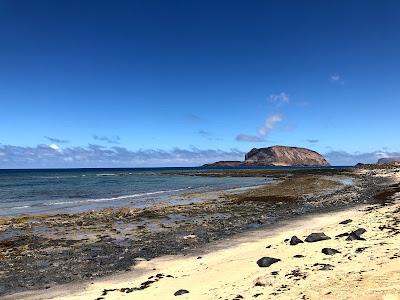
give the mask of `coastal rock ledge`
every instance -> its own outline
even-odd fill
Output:
[[[245,155],[245,161],[221,161],[210,164],[205,164],[204,166],[232,167],[243,166],[329,166],[329,164],[325,158],[320,154],[314,151],[305,148],[282,146],[274,146],[266,148],[254,148]]]

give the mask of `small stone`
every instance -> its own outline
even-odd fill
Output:
[[[174,296],[178,296],[189,293],[189,291],[184,289],[181,289],[177,291],[174,293]]]
[[[280,259],[268,257],[263,257],[257,261],[257,265],[260,267],[268,267],[273,264],[279,261],[280,261]]]
[[[332,239],[330,237],[326,235],[322,232],[320,233],[312,233],[304,240],[307,242],[316,242],[320,241]]]
[[[290,245],[296,245],[300,243],[304,243],[303,241],[296,236],[292,236],[292,238],[290,240]]]
[[[364,251],[364,250],[368,248],[369,247],[360,247],[355,250],[356,253],[360,253]]]
[[[344,224],[342,225],[350,223],[353,221],[350,219],[345,220],[338,223],[340,224]]]
[[[341,252],[335,249],[331,248],[323,248],[322,251],[323,254],[328,255],[333,255],[338,253],[342,253]]]

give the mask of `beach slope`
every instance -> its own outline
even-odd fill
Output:
[[[134,269],[123,274],[99,279],[85,283],[63,285],[43,291],[24,292],[5,297],[5,299],[162,299],[400,299],[400,211],[399,194],[394,192],[388,195],[386,201],[376,205],[361,206],[333,213],[316,214],[291,221],[266,229],[240,234],[231,239],[214,242],[189,256],[165,256],[141,262]],[[331,238],[314,242],[306,242],[307,237],[312,233],[322,233]],[[268,267],[260,267],[256,262],[263,257],[280,259]],[[290,240],[295,235],[303,242],[292,246]]]

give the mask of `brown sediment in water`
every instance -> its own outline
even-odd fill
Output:
[[[342,185],[338,181],[326,176],[314,175],[305,175],[303,176],[296,176],[290,177],[285,180],[275,183],[246,191],[230,196],[231,200],[239,202],[254,201],[262,201],[266,202],[275,201],[294,201],[305,196],[312,194],[316,194],[337,188],[338,188]]]

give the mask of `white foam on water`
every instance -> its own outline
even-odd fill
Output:
[[[187,187],[187,188],[168,190],[164,190],[152,192],[142,193],[127,195],[120,196],[107,198],[87,199],[83,200],[71,201],[65,201],[57,202],[43,203],[43,205],[50,206],[57,205],[74,204],[79,203],[96,202],[100,202],[111,201],[127,199],[140,197],[143,196],[147,196],[161,194],[166,193],[177,192],[187,190],[191,188],[192,187]]]

